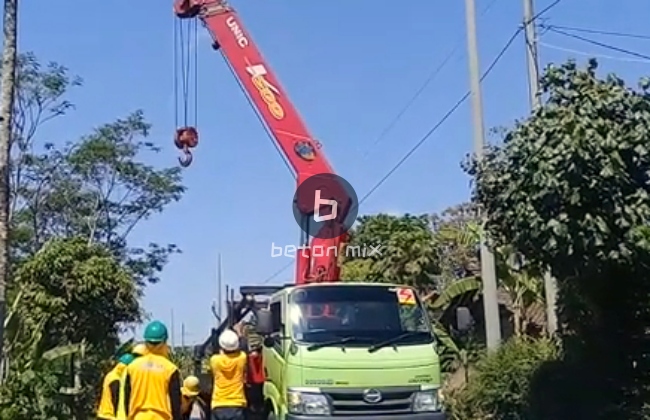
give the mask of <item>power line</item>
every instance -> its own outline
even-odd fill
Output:
[[[639,58],[650,60],[650,56],[640,53],[624,48],[593,40],[579,35],[573,34],[557,29],[553,27],[546,27],[545,29],[551,32],[559,34],[567,37],[572,38],[594,45],[610,50],[615,51]]]
[[[280,269],[278,270],[261,282],[261,285],[264,285],[275,279],[275,278],[281,274],[295,262],[291,261],[288,263]]]
[[[382,185],[389,178],[442,126],[469,97],[471,93],[468,90],[421,139],[386,173],[363,197],[359,202],[358,205],[362,203]],[[524,29],[520,27],[513,34],[483,74],[481,78],[481,82],[488,76],[522,31]]]
[[[550,24],[552,25],[538,25],[544,29],[557,29],[566,31],[583,33],[616,37],[637,39],[644,40],[650,40],[650,35],[629,33],[613,31],[607,31],[594,29],[574,27],[570,26],[556,25]]]
[[[592,53],[573,49],[567,48],[544,42],[539,41],[538,44],[543,47],[554,50],[561,51],[577,55],[585,56],[593,58],[600,58],[605,59],[625,62],[646,63],[650,63],[650,60],[638,58],[633,58],[619,57]]]
[[[382,185],[389,178],[429,139],[455,112],[470,96],[471,92],[467,91],[443,116],[384,176],[368,191],[356,205],[359,206]],[[490,64],[481,77],[481,82],[489,75],[512,45],[518,36],[523,30],[525,26],[520,26],[513,34]],[[534,16],[530,21],[535,21],[544,14],[559,4],[562,0],[556,0]],[[274,279],[282,273],[294,263],[291,261],[262,282],[262,284],[266,284]],[[491,5],[488,5],[483,13],[487,11]]]
[[[388,134],[396,125],[426,89],[437,77],[440,73],[449,63],[459,50],[462,45],[462,38],[457,41],[452,49],[443,59],[431,72],[420,86],[392,120],[387,124],[374,141],[368,148],[362,157],[362,159],[366,159],[380,142],[383,141]],[[481,17],[488,13],[498,0],[492,0],[482,11],[480,14]]]

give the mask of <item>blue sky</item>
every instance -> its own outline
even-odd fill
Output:
[[[232,0],[240,16],[339,174],[349,180],[362,197],[442,116],[468,89],[464,31],[464,1],[412,1],[404,2],[360,0],[337,2]],[[213,321],[209,308],[216,295],[216,255],[222,253],[225,282],[235,286],[258,283],[288,263],[287,257],[271,258],[271,244],[298,244],[299,232],[290,210],[295,184],[218,54],[211,50],[205,28],[199,28],[199,126],[201,141],[192,167],[186,171],[185,182],[189,189],[183,200],[138,227],[131,239],[135,245],[151,242],[175,243],[184,251],[166,266],[161,284],[148,287],[144,304],[153,316],[168,322],[174,310],[176,343],[180,342],[180,323],[185,323],[186,343],[204,339]],[[164,151],[146,159],[159,166],[175,165],[177,154],[171,143],[174,126],[173,77],[173,29],[176,19],[165,1],[141,2],[114,0],[75,2],[22,2],[20,14],[20,50],[35,52],[42,61],[58,61],[86,80],[84,86],[69,93],[78,110],[44,128],[38,139],[57,142],[74,139],[101,124],[142,108],[154,127],[151,137]],[[458,165],[471,147],[470,109],[466,103],[409,160],[362,205],[361,213],[436,212],[468,198],[469,181]],[[546,15],[547,23],[646,34],[650,3],[633,0],[563,1]],[[483,85],[486,127],[509,125],[528,111],[524,47],[520,37]],[[625,58],[601,60],[602,68],[632,80],[650,72],[649,62],[628,61],[628,56],[550,33],[542,36],[541,60],[557,62],[581,54]],[[480,58],[484,69],[521,23],[521,1],[498,0],[479,21]],[[460,49],[388,135],[374,147],[376,139],[432,72],[456,46]],[[650,55],[650,41],[587,36]],[[289,268],[271,284],[291,281],[293,271]],[[479,10],[483,10],[491,0],[477,0]],[[552,1],[540,0],[536,7],[540,11]]]

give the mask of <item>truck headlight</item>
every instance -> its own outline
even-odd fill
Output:
[[[303,415],[320,415],[325,416],[331,414],[331,411],[329,402],[324,394],[313,392],[307,392],[295,390],[289,390],[287,394],[287,404],[289,413]]]
[[[425,412],[440,411],[442,407],[440,401],[437,388],[433,390],[419,391],[414,394],[412,405],[412,410],[415,412]]]

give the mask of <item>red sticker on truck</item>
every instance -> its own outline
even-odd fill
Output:
[[[401,304],[408,305],[415,305],[416,301],[413,289],[407,288],[397,288],[396,291],[399,303]]]

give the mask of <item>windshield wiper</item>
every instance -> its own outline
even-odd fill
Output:
[[[307,351],[311,351],[319,349],[325,347],[338,345],[347,343],[354,340],[356,340],[359,338],[352,336],[348,336],[346,337],[342,337],[338,339],[327,341],[316,343],[309,345],[306,349]]]
[[[368,352],[372,353],[384,347],[398,343],[398,342],[411,337],[422,334],[428,334],[423,332],[416,331],[414,332],[409,332],[398,335],[380,342],[373,345],[368,348]]]

